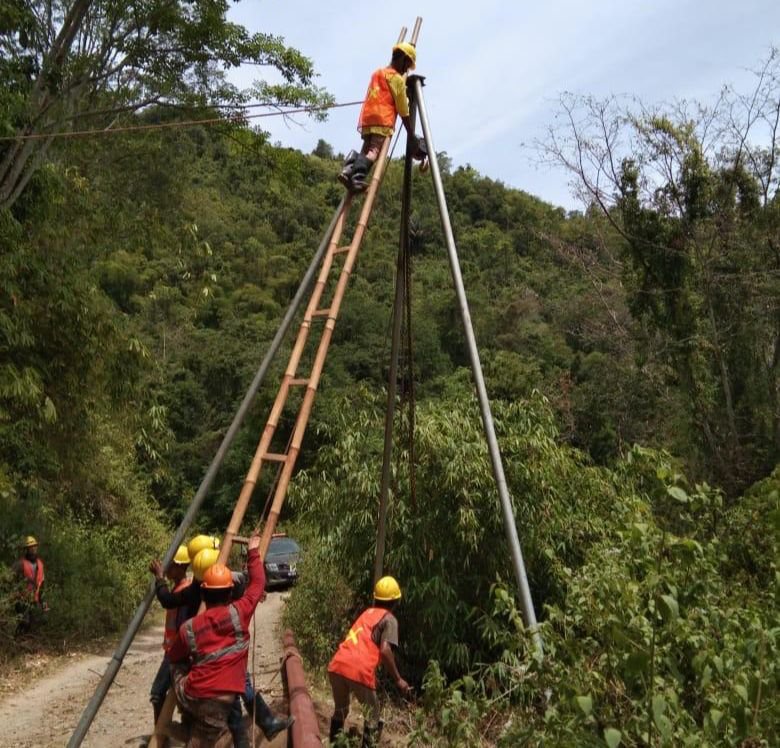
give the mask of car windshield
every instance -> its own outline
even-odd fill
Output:
[[[295,541],[289,538],[272,538],[267,554],[268,557],[273,556],[281,556],[295,554],[299,553],[299,546]]]

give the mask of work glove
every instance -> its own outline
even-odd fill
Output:
[[[428,156],[428,152],[426,143],[424,138],[416,138],[415,148],[413,154],[413,158],[420,161],[425,161]]]

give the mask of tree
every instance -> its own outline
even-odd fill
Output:
[[[321,104],[329,100],[324,91],[313,84],[314,70],[311,61],[277,37],[266,34],[250,34],[244,27],[227,21],[228,0],[46,0],[12,0],[0,9],[0,72],[3,82],[0,97],[6,116],[0,116],[0,135],[7,137],[0,146],[0,207],[11,208],[46,158],[57,132],[96,127],[111,128],[122,117],[153,104],[175,107],[234,105],[239,115],[253,92],[272,104]],[[252,91],[241,91],[225,80],[225,71],[244,62],[280,72],[283,83],[258,82]]]
[[[328,142],[323,139],[319,139],[315,148],[312,152],[313,155],[323,159],[334,159],[334,152],[332,146]]]
[[[628,301],[645,353],[667,366],[673,381],[687,394],[690,428],[698,437],[708,462],[717,466],[717,476],[731,489],[738,489],[766,472],[780,456],[780,413],[778,395],[780,380],[780,251],[778,244],[778,125],[780,121],[780,56],[774,50],[756,73],[756,87],[746,96],[726,87],[713,107],[680,102],[653,107],[612,97],[606,100],[562,96],[559,124],[552,127],[542,152],[573,175],[575,189],[585,201],[601,211],[621,240]]]

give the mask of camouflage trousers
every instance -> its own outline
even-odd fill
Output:
[[[176,698],[185,718],[185,723],[189,723],[189,738],[186,744],[187,748],[227,748],[232,745],[232,737],[227,726],[227,719],[235,700],[235,694],[228,694],[210,699],[195,699],[186,694],[185,685],[187,681],[188,671],[182,667],[174,667],[172,673]]]

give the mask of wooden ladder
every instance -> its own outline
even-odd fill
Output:
[[[380,151],[351,241],[347,244],[341,243],[352,202],[352,195],[347,196],[338,217],[302,322],[278,391],[221,544],[218,563],[226,563],[234,540],[239,534],[242,523],[263,467],[268,462],[282,465],[267,519],[264,523],[259,552],[264,559],[276,527],[300,450],[325,362],[348,283],[355,265],[386,167],[391,138],[387,137]],[[290,438],[284,452],[276,453],[269,451],[291,390],[305,388]],[[174,712],[175,698],[171,687],[149,743],[149,748],[160,748]],[[307,345],[316,343],[313,326],[320,318],[324,320],[311,367],[303,376],[299,376],[299,367]],[[338,279],[330,301],[323,299],[332,273],[337,273]],[[339,272],[337,260],[341,257],[343,261]]]

